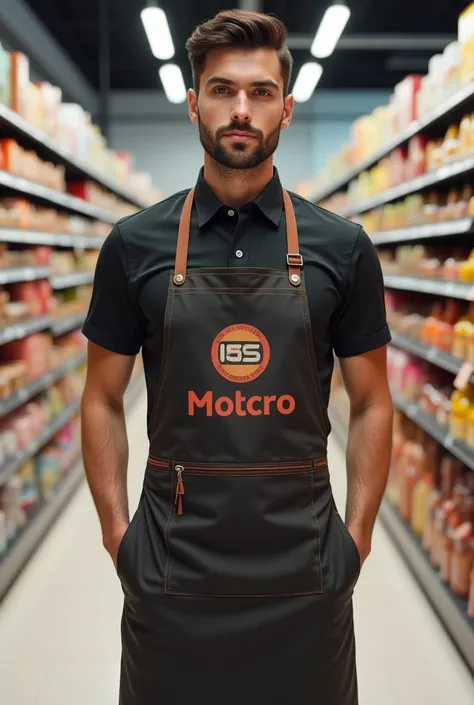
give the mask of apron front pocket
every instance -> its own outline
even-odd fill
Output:
[[[316,594],[322,592],[322,573],[320,557],[320,531],[314,503],[314,474],[327,463],[323,460],[280,464],[222,467],[173,463],[173,498],[166,530],[167,560],[164,585],[166,594],[223,597],[274,597]]]

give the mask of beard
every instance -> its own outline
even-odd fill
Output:
[[[246,124],[235,122],[227,126],[219,128],[215,133],[199,118],[199,132],[201,143],[205,151],[219,164],[227,169],[247,170],[256,168],[272,156],[278,146],[281,129],[280,124],[266,136],[261,131]],[[233,129],[245,131],[254,135],[256,139],[248,143],[241,143],[237,142],[226,148],[222,144],[222,136]]]

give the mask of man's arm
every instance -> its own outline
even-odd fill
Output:
[[[82,441],[84,462],[87,479],[98,514],[102,530],[103,543],[116,565],[118,548],[129,523],[127,488],[128,443],[125,421],[123,398],[133,370],[135,357],[110,352],[89,341],[88,348],[88,367],[86,384],[82,399]]]
[[[354,357],[339,359],[343,378],[350,400],[350,414],[349,435],[347,449],[347,473],[348,485],[346,511],[346,524],[358,547],[361,555],[362,564],[370,554],[373,529],[386,486],[390,464],[392,437],[393,407],[386,372],[386,346]]]

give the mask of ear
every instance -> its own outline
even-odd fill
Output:
[[[194,89],[188,89],[188,105],[189,113],[192,124],[197,125],[198,123],[198,98],[196,93]]]
[[[287,129],[291,121],[294,107],[294,99],[292,95],[290,95],[285,98],[284,105],[284,110],[281,125],[281,129],[283,130]]]

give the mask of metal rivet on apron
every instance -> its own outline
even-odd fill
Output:
[[[291,279],[292,283],[297,284],[301,283],[300,282],[300,276],[295,274],[291,276]]]
[[[183,283],[184,281],[184,277],[182,274],[178,274],[176,275],[175,275],[173,280],[175,284],[179,285]]]

